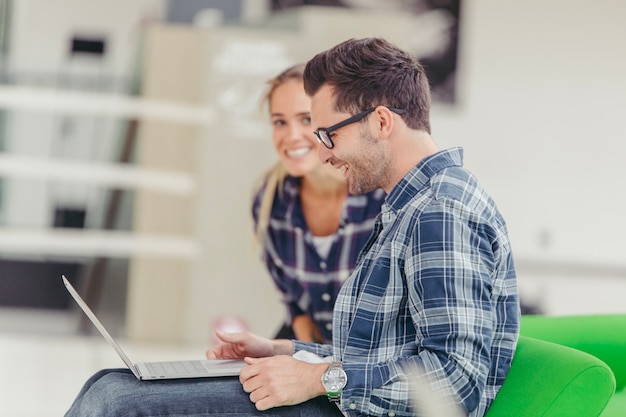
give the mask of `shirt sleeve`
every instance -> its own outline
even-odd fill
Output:
[[[324,357],[331,356],[333,353],[332,345],[312,343],[310,342],[305,342],[294,340],[294,351],[293,353],[297,352],[301,350],[307,351],[315,354],[320,357]]]
[[[409,313],[415,330],[415,347],[400,346],[395,348],[412,349],[417,353],[380,363],[343,363],[348,377],[348,384],[342,395],[342,408],[347,411],[355,410],[365,414],[386,414],[392,411],[398,416],[414,415],[410,378],[417,374],[434,382],[433,389],[443,396],[451,396],[469,412],[478,406],[489,372],[491,359],[490,355],[495,316],[491,300],[491,279],[494,263],[489,227],[455,200],[435,204],[426,209],[414,223],[411,230],[401,231],[407,235],[398,240],[403,241],[405,255],[393,260],[402,278],[408,300],[405,307],[396,307],[397,317]],[[393,356],[401,356],[401,352],[396,352]]]
[[[298,280],[292,277],[287,277],[285,272],[280,262],[276,262],[275,259],[281,259],[275,252],[272,236],[272,231],[269,225],[265,238],[261,255],[262,260],[266,268],[276,287],[281,294],[283,304],[285,305],[289,321],[290,323],[296,316],[304,314],[297,301],[292,295],[302,293],[303,289]],[[253,199],[252,208],[253,227],[255,231],[259,220],[260,210],[265,189],[265,183],[257,190]]]

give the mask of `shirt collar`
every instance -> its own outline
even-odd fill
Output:
[[[463,165],[463,148],[457,147],[438,152],[423,159],[414,167],[396,184],[387,197],[386,202],[389,207],[394,211],[398,211],[414,197],[417,192],[427,186],[434,175],[446,168]]]

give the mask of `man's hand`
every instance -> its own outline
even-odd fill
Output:
[[[260,411],[275,407],[299,404],[320,395],[324,395],[325,391],[321,382],[321,376],[328,367],[328,363],[316,364],[311,364],[298,360],[286,355],[264,358],[244,358],[249,365],[240,372],[240,380],[245,391],[250,393],[250,399]]]
[[[282,354],[291,354],[293,347],[293,343],[288,340],[271,340],[248,332],[240,333],[225,333],[220,331],[216,331],[216,335],[222,342],[206,352],[207,359],[242,359],[246,357],[251,357],[255,358],[266,357]]]

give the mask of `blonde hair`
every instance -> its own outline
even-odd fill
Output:
[[[265,243],[265,239],[270,219],[273,202],[277,192],[281,193],[284,180],[288,173],[280,160],[261,176],[261,183],[260,188],[264,185],[255,232],[258,242],[263,250]],[[272,79],[268,80],[269,88],[262,101],[271,107],[271,98],[276,89],[288,81],[293,80],[303,80],[304,64],[299,64],[288,68]]]

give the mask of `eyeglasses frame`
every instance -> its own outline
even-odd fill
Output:
[[[314,133],[319,142],[329,149],[334,149],[334,143],[331,138],[330,133],[350,124],[355,123],[361,120],[374,111],[375,111],[376,107],[369,109],[352,116],[346,119],[327,128],[318,128]],[[385,106],[384,107],[397,114],[401,115],[407,112],[405,110],[393,107]],[[322,135],[324,135],[328,141],[328,144],[325,140]]]

